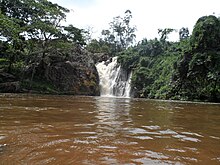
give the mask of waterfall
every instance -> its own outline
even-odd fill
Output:
[[[131,85],[131,81],[132,73],[131,71],[128,77],[128,81],[126,82],[125,91],[123,96],[126,97],[130,97]]]
[[[100,83],[101,96],[111,96],[128,97],[130,96],[130,92],[131,88],[130,86],[132,73],[128,74],[127,73],[126,71],[121,68],[121,67],[117,62],[117,57],[113,57],[112,59],[107,61],[103,61],[97,64],[96,67],[99,75]]]

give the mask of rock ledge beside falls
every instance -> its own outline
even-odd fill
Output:
[[[9,93],[7,92],[13,93],[22,92],[45,93],[62,94],[85,95],[100,95],[99,84],[99,80],[98,73],[96,69],[95,64],[89,53],[85,51],[81,50],[79,51],[71,52],[71,55],[66,56],[58,54],[53,54],[51,53],[42,58],[39,63],[35,63],[28,65],[21,75],[17,75],[12,72],[8,74],[5,70],[0,72],[0,92]]]

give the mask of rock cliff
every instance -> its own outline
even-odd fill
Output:
[[[100,95],[99,86],[99,80],[98,73],[96,69],[95,64],[90,54],[85,51],[81,49],[75,50],[75,49],[68,52],[70,53],[66,55],[63,53],[57,53],[51,52],[48,54],[37,63],[37,62],[30,64],[25,70],[22,77],[21,75],[19,79],[17,79],[11,74],[5,73],[0,75],[1,82],[0,87],[0,92],[25,92],[48,93],[64,94],[83,95]]]
[[[50,83],[61,93],[67,94],[82,95],[99,95],[99,80],[98,73],[96,69],[94,61],[92,59],[89,54],[85,51],[80,51],[76,52],[75,50],[70,56],[64,57],[65,56],[50,55],[45,58],[41,62],[36,68],[36,73],[35,73],[37,78],[43,79]]]

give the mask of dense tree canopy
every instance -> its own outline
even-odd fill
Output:
[[[88,56],[84,59],[80,55],[83,49],[93,54],[107,54],[107,57],[118,56],[118,61],[126,72],[133,72],[132,77],[132,88],[134,97],[140,97],[170,99],[201,100],[220,101],[220,37],[220,19],[213,16],[206,16],[199,18],[195,25],[191,37],[189,34],[189,29],[184,27],[179,30],[179,41],[175,42],[168,41],[168,35],[172,32],[177,32],[177,30],[170,28],[158,29],[159,39],[155,38],[150,40],[145,39],[135,44],[136,33],[136,27],[131,25],[132,14],[130,10],[126,10],[123,17],[119,16],[113,18],[109,25],[109,29],[102,30],[101,36],[98,40],[90,38],[85,42],[85,36],[89,37],[89,32],[83,29],[80,29],[72,25],[64,26],[60,23],[66,19],[66,14],[70,10],[46,0],[0,0],[0,71],[4,70],[9,73],[12,73],[22,80],[24,73],[29,73],[29,79],[34,80],[35,73],[38,72],[38,79],[42,79],[47,71],[47,67],[51,65],[53,61],[57,61],[67,59],[67,57],[75,62],[86,61],[89,67],[91,62]],[[67,62],[63,65],[74,67]],[[63,68],[64,71],[68,68]],[[86,81],[86,84],[91,84]],[[75,54],[75,56],[70,55]]]
[[[101,35],[103,36],[98,40],[92,40],[90,44],[88,45],[88,49],[93,52],[103,52],[108,53],[114,55],[119,52],[126,49],[134,43],[136,37],[135,32],[136,32],[136,28],[137,27],[129,25],[131,24],[132,14],[130,10],[126,10],[125,12],[125,16],[123,17],[120,16],[114,17],[112,22],[110,22],[110,26],[109,29],[105,30],[102,30]]]
[[[219,20],[214,16],[207,16],[199,18],[193,30],[192,36],[189,36],[189,32],[188,28],[182,28],[179,30],[180,40],[179,42],[167,42],[167,35],[174,30],[169,28],[163,29],[159,29],[160,39],[149,40],[145,39],[140,42],[135,46],[120,53],[118,60],[126,70],[132,70],[133,74],[132,79],[132,88],[134,97],[140,97],[169,99],[202,100],[214,101],[219,102],[220,100],[220,55],[220,47],[219,43],[220,27]]]
[[[84,31],[71,25],[65,27],[61,25],[61,21],[65,21],[66,17],[66,13],[70,11],[69,10],[56,4],[54,4],[47,0],[13,0],[15,1],[7,0],[1,0],[0,11],[0,27],[1,47],[4,49],[1,52],[1,56],[5,58],[9,61],[9,70],[11,70],[12,64],[20,61],[24,61],[23,59],[26,55],[26,59],[30,59],[30,56],[34,55],[34,59],[40,60],[45,57],[46,53],[51,50],[63,48],[68,47],[70,42],[79,44],[80,46],[85,44],[82,33]],[[63,45],[66,43],[66,46]]]
[[[220,48],[220,23],[219,19],[214,16],[206,16],[199,18],[194,28],[191,39],[191,46],[195,49],[203,50],[218,49]]]

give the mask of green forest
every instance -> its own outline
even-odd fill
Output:
[[[101,33],[101,37],[97,39],[91,38],[91,31],[78,28],[72,25],[64,26],[61,23],[66,20],[66,15],[70,10],[47,0],[0,0],[0,92],[23,92],[59,94],[88,95],[99,95],[99,78],[95,65],[98,61],[112,57],[118,56],[118,63],[126,70],[133,73],[131,82],[132,90],[132,96],[140,98],[185,100],[220,102],[220,19],[213,15],[205,16],[201,16],[195,23],[194,28],[190,35],[188,28],[184,27],[178,30],[168,27],[164,29],[158,29],[159,38],[152,39],[148,40],[147,37],[141,41],[135,42],[137,27],[131,26],[132,12],[128,9],[123,16],[116,16],[109,24],[109,29],[103,29]],[[179,33],[179,41],[173,42],[168,40],[169,34],[174,32]]]

